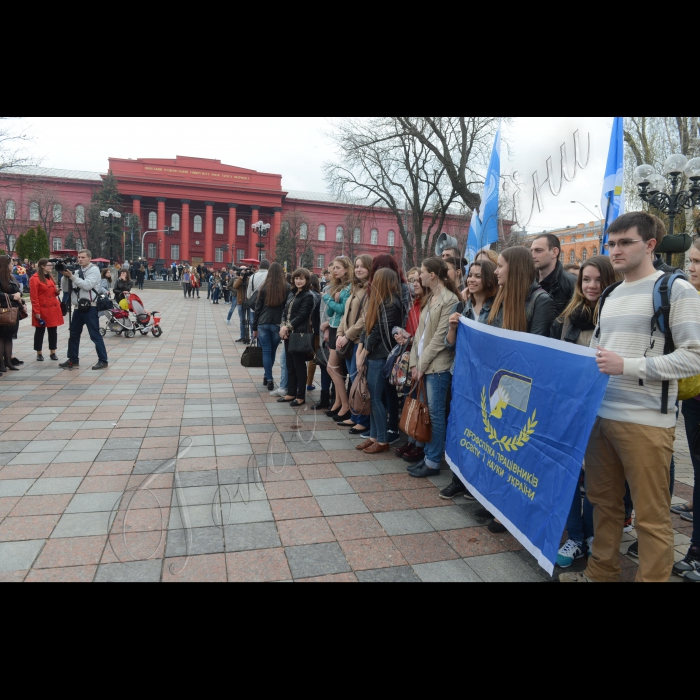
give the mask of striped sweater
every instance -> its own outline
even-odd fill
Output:
[[[665,336],[658,329],[651,340],[651,321],[654,315],[653,293],[656,282],[664,273],[658,273],[634,283],[624,283],[614,291],[606,301],[598,330],[591,343],[592,348],[600,347],[617,354],[625,359],[624,376],[612,377],[599,413],[600,418],[654,427],[675,428],[677,421],[674,406],[678,396],[678,380],[700,375],[700,298],[697,291],[687,282],[678,279],[673,286],[671,301],[671,327],[676,348],[673,354],[664,356]],[[669,415],[662,415],[662,388],[665,381],[670,381]]]

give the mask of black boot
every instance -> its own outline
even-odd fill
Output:
[[[331,408],[330,399],[330,392],[326,391],[321,391],[321,400],[317,405],[313,406],[311,410],[317,411],[326,410]]]

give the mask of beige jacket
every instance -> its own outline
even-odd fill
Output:
[[[445,289],[436,303],[432,307],[429,301],[422,313],[418,330],[416,334],[411,354],[410,366],[425,374],[434,374],[451,371],[454,360],[454,352],[445,347],[445,339],[449,326],[449,320],[455,306],[459,301],[458,297]],[[425,333],[423,353],[419,361],[418,356],[419,345]]]
[[[351,296],[346,305],[346,310],[338,330],[338,336],[343,336],[353,343],[357,343],[365,327],[365,313],[360,313],[362,305],[367,293],[366,287],[358,290]],[[356,320],[355,324],[348,327],[348,323]]]

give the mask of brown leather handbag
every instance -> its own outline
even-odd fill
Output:
[[[432,428],[429,410],[427,403],[427,391],[425,385],[425,380],[422,380],[417,387],[416,397],[411,396],[406,399],[404,410],[401,418],[400,427],[401,431],[419,443],[427,444],[431,442],[432,438]],[[420,399],[425,398],[425,403]]]
[[[367,416],[371,415],[371,398],[368,386],[367,377],[367,368],[364,363],[357,369],[357,375],[353,383],[349,396],[349,401],[352,413],[358,416]]]
[[[17,326],[19,319],[19,309],[13,305],[11,298],[6,294],[4,294],[7,306],[8,307],[0,307],[0,326]]]

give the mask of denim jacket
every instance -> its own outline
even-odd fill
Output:
[[[483,324],[487,324],[495,298],[495,296],[485,301],[478,319],[476,318],[471,298],[466,302],[466,306],[463,302],[454,306],[452,313],[459,313],[461,307],[465,306],[461,316],[469,320],[476,321]],[[447,335],[446,333],[445,342],[446,349],[456,352],[457,343],[451,344],[447,341]],[[454,374],[454,362],[451,372]]]

